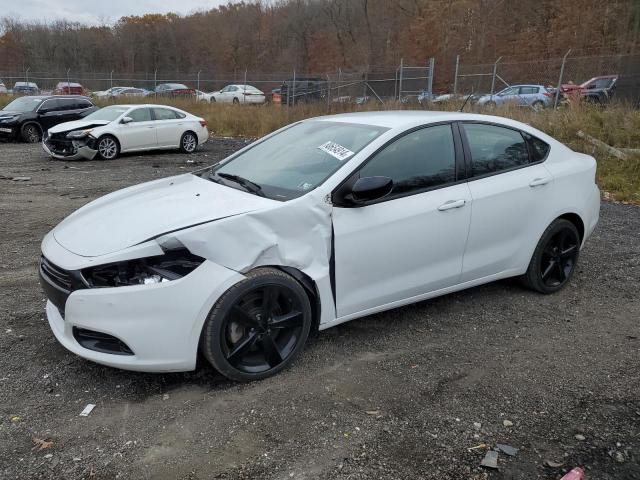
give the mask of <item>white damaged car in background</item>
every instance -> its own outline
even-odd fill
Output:
[[[272,376],[290,364],[303,347],[311,330],[321,330],[356,318],[507,277],[520,277],[527,286],[546,295],[565,287],[574,272],[581,248],[598,223],[600,198],[595,181],[596,162],[592,157],[577,153],[537,129],[506,118],[463,113],[406,111],[402,112],[367,112],[316,118],[290,125],[252,144],[214,166],[194,172],[126,188],[89,203],[61,222],[43,240],[39,279],[48,298],[46,309],[49,324],[58,341],[72,352],[98,363],[125,369],[160,372],[193,370],[200,350],[216,369],[233,380],[248,381]]]
[[[162,105],[114,105],[100,109],[80,120],[63,123],[49,129],[43,137],[43,149],[51,156],[57,159],[67,160],[86,159],[90,160],[96,157],[106,160],[114,159],[121,153],[160,149],[179,149],[185,153],[193,153],[199,145],[207,142],[209,133],[204,119],[173,107]]]

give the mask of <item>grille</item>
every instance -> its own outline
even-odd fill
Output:
[[[55,265],[50,262],[43,256],[41,258],[41,269],[44,275],[55,284],[66,290],[72,290],[72,280],[70,274],[65,270]]]

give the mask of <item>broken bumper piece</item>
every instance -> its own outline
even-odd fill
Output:
[[[83,160],[81,159],[92,160],[97,154],[97,150],[90,147],[86,141],[74,140],[63,142],[56,142],[52,141],[48,138],[43,140],[43,150],[49,155],[54,158],[64,160]]]

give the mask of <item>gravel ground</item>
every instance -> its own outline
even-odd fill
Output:
[[[584,466],[587,480],[640,479],[640,208],[608,203],[602,205],[601,224],[586,246],[571,284],[557,295],[543,296],[523,289],[514,281],[503,281],[369,317],[327,330],[314,339],[294,366],[276,377],[258,383],[239,385],[226,381],[206,365],[186,374],[139,374],[94,365],[69,353],[56,342],[44,318],[44,298],[37,281],[36,268],[42,236],[66,215],[90,200],[124,186],[193,169],[223,157],[243,142],[219,139],[190,156],[168,153],[129,156],[110,162],[51,162],[37,145],[0,143],[0,478],[121,478],[418,479],[558,479],[571,467]],[[520,449],[515,457],[500,454],[498,471],[479,468],[485,450],[469,448],[482,444],[505,443]],[[78,415],[88,402],[98,405],[87,418]],[[34,438],[51,442],[38,451]],[[544,466],[546,461],[557,462],[559,467]],[[24,182],[6,177],[31,177]]]

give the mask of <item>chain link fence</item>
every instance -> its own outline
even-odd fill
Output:
[[[246,84],[253,85],[267,94],[267,98],[284,86],[291,85],[287,101],[289,105],[308,99],[310,90],[295,92],[296,78],[313,79],[316,90],[312,92],[316,100],[331,103],[403,102],[431,101],[439,94],[451,94],[455,97],[471,94],[493,94],[511,85],[524,84],[542,85],[554,89],[563,84],[580,84],[593,77],[604,75],[620,75],[616,97],[636,103],[640,97],[639,75],[640,55],[572,56],[570,50],[565,57],[527,61],[511,61],[501,57],[490,63],[478,64],[466,64],[462,56],[456,56],[453,78],[437,77],[434,58],[426,59],[423,65],[407,65],[402,60],[397,67],[375,67],[318,73],[281,72],[267,73],[239,70],[232,72],[219,72],[203,71],[186,73],[148,72],[137,73],[107,72],[76,72],[69,70],[57,72],[38,72],[28,68],[23,71],[0,71],[0,80],[10,90],[16,82],[35,82],[42,93],[53,91],[58,83],[75,82],[82,84],[88,92],[105,90],[117,86],[131,86],[153,91],[160,83],[180,83],[205,92],[216,91],[230,84]]]

